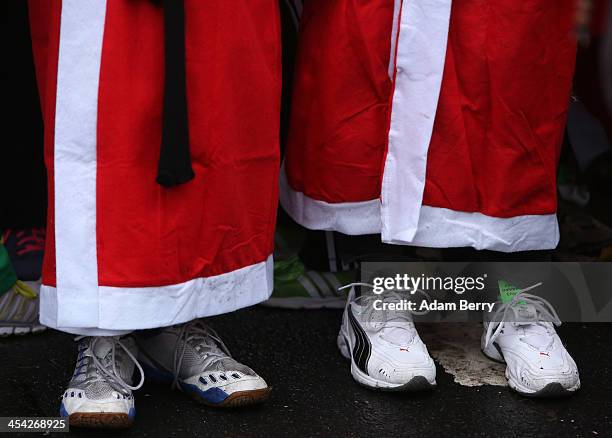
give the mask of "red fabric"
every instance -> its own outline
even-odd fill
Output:
[[[168,189],[155,183],[160,143],[163,82],[163,9],[148,1],[108,0],[99,85],[97,144],[97,245],[99,284],[103,286],[130,287],[159,286],[225,273],[266,260],[273,250],[279,159],[279,125],[281,74],[279,18],[277,0],[252,0],[241,2],[186,0],[186,37],[187,79],[191,152],[196,178],[187,184]],[[52,169],[52,134],[48,139],[47,164]],[[47,251],[46,266],[53,266],[54,251]],[[54,285],[47,268],[44,284]],[[48,111],[47,128],[54,126],[52,114]],[[56,60],[58,54],[52,50],[48,55]],[[54,34],[51,44],[56,44],[58,35]],[[51,213],[49,227],[53,226]]]
[[[391,32],[394,6],[393,1],[312,0],[305,2],[300,27],[299,45],[295,71],[293,103],[287,154],[285,163],[290,183],[293,188],[314,198],[330,202],[350,202],[379,198],[381,172],[387,140],[385,129],[388,122],[388,102],[391,90],[391,82],[388,73],[391,45]]]
[[[561,0],[553,5],[547,0],[469,0],[453,3],[444,76],[428,158],[424,205],[501,217],[553,213],[556,208],[555,172],[565,123],[575,59],[574,24],[574,0]],[[305,5],[301,31],[291,129],[286,161],[289,182],[293,189],[315,199],[332,203],[368,201],[379,197],[388,130],[388,114],[391,90],[388,71],[393,1],[365,1],[340,0],[333,2],[312,0]]]
[[[478,212],[497,217],[507,217],[530,214],[549,214],[556,212],[556,167],[565,125],[575,60],[575,45],[572,35],[574,20],[574,0],[559,0],[552,8],[550,2],[541,0],[521,1],[504,1],[472,0],[453,3],[445,72],[428,159],[427,180],[423,201],[425,205],[448,208],[459,211]]]
[[[48,184],[47,227],[45,243],[45,253],[42,276],[44,283],[52,286],[56,286],[55,267],[55,258],[51,256],[55,254],[54,199],[54,178],[53,157],[55,109],[58,53],[59,49],[59,36],[62,4],[61,0],[51,2],[47,0],[29,0],[28,4],[36,75],[41,102],[44,125],[44,156],[47,172]]]

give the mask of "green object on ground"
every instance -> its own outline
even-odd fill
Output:
[[[296,254],[284,260],[275,260],[274,275],[274,290],[271,298],[262,304],[268,306],[294,309],[339,308],[344,307],[346,297],[344,292],[338,290],[341,286],[355,282],[357,271],[330,272],[307,270]]]
[[[16,275],[13,269],[7,252],[4,246],[0,243],[0,293],[4,293],[13,287],[13,286],[18,280]]]

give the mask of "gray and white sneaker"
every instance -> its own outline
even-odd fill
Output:
[[[136,338],[139,346],[139,358],[148,379],[171,384],[192,396],[196,400],[207,405],[217,407],[234,407],[259,403],[267,399],[271,390],[263,379],[248,367],[239,363],[231,357],[229,351],[217,334],[199,319],[188,323],[150,331],[139,332]]]
[[[36,282],[26,282],[19,281],[9,290],[0,296],[0,336],[19,335],[42,332],[46,328],[39,323],[39,298],[38,291],[40,288],[40,281]]]
[[[140,388],[144,381],[144,374],[136,359],[137,351],[136,345],[132,336],[122,337],[86,337],[82,336],[75,339],[79,341],[77,364],[72,378],[67,389],[63,394],[60,409],[60,415],[69,418],[70,426],[97,428],[125,428],[131,426],[135,417],[134,397],[132,391]],[[135,365],[138,369],[141,377],[139,384],[135,386],[131,386]]]
[[[384,295],[377,296],[370,294],[356,297],[354,288],[351,288],[343,316],[342,324],[337,342],[342,355],[351,361],[351,374],[358,383],[377,390],[394,391],[418,391],[431,389],[436,386],[436,370],[435,365],[419,335],[409,312],[399,311],[377,311],[373,306],[373,300],[381,299],[387,302],[398,302],[403,298],[395,292],[389,292]]]

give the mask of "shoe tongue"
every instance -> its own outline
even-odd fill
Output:
[[[393,322],[387,322],[384,327],[381,331],[381,336],[386,340],[390,342],[401,346],[410,344],[413,340],[415,335],[415,331],[412,325],[412,323],[404,321],[402,322]]]
[[[198,336],[191,339],[189,341],[190,346],[196,349],[196,350],[200,350],[206,353],[209,352],[221,352],[220,348],[217,344],[214,339],[213,339],[208,336],[202,335],[203,336]]]
[[[530,324],[534,323],[538,321],[538,315],[537,310],[533,304],[529,303],[520,303],[520,302],[514,305],[516,320],[519,324]]]
[[[531,335],[524,338],[523,340],[535,348],[541,349],[542,350],[546,350],[550,347],[551,343],[551,339],[549,335],[547,336],[539,334],[534,334],[536,335]]]
[[[101,337],[96,340],[93,346],[93,354],[100,359],[102,359],[106,357],[112,349],[114,342],[111,338]]]
[[[380,336],[389,342],[399,345],[407,345],[413,341],[415,333],[414,326],[412,320],[412,316],[408,310],[390,310],[387,308],[384,310],[375,310],[371,301],[366,303],[366,308],[369,307],[368,319],[367,323],[373,330],[380,331]],[[390,296],[384,298],[384,303],[391,303],[396,304],[400,302],[400,297]]]
[[[103,367],[110,371],[111,371],[113,366],[111,353],[113,346],[116,342],[115,339],[107,337],[100,337],[95,342],[91,351],[98,359]],[[123,355],[125,354],[120,346],[116,346],[115,353],[115,366],[117,373],[117,377],[119,377],[126,383],[131,384],[134,365],[130,360],[122,360]],[[133,345],[129,339],[123,339],[129,349]]]
[[[523,341],[536,348],[541,349],[547,349],[552,342],[550,333],[544,322],[539,320],[537,310],[533,304],[529,303],[522,303],[520,302],[515,305],[516,324],[523,329],[524,334]]]
[[[519,325],[523,331],[523,341],[535,348],[546,350],[551,346],[553,339],[548,327],[544,323],[540,322],[541,323],[524,323]]]

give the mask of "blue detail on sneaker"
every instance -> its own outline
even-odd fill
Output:
[[[206,402],[210,404],[221,404],[229,395],[224,391],[218,387],[214,387],[205,391],[203,391],[196,386],[191,384],[181,383],[181,387],[185,390],[197,395],[201,398]]]
[[[179,385],[181,389],[188,391],[197,395],[203,399],[208,403],[213,404],[220,404],[229,396],[226,392],[216,387],[203,391],[195,385],[189,384],[179,380]],[[172,382],[173,378],[171,374],[162,370],[155,368],[143,361],[142,363],[142,367],[145,373],[146,378],[155,381],[165,383]]]
[[[60,416],[63,417],[68,417],[69,415],[65,408],[63,403],[61,403],[60,406]]]

